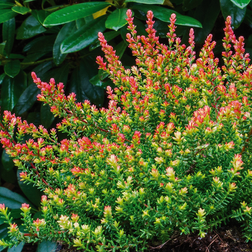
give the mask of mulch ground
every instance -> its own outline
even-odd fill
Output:
[[[167,241],[163,244],[155,247],[150,247],[149,252],[192,252],[196,251],[209,252],[252,252],[252,242],[245,243],[245,238],[242,237],[242,233],[240,228],[237,223],[232,223],[232,225],[228,225],[212,231],[207,234],[205,238],[200,238],[197,234],[187,235],[188,236],[182,235],[174,235],[174,237]],[[21,252],[35,252],[37,247],[36,245],[26,244]],[[59,245],[56,252],[76,252],[81,250],[69,249],[65,246]]]

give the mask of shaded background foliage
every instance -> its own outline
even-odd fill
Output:
[[[47,128],[54,127],[57,121],[50,112],[50,108],[36,101],[39,90],[32,81],[30,74],[32,70],[44,81],[48,81],[52,77],[58,82],[64,82],[66,92],[75,92],[77,96],[77,101],[83,101],[87,99],[99,107],[106,106],[107,102],[105,90],[107,85],[113,86],[112,82],[97,68],[96,55],[103,55],[96,35],[99,31],[103,32],[107,40],[116,50],[123,64],[129,67],[134,64],[134,59],[127,47],[126,36],[127,30],[126,19],[126,12],[128,8],[132,9],[135,18],[134,22],[137,26],[138,34],[146,35],[145,28],[146,12],[152,10],[156,19],[155,28],[163,43],[166,43],[167,27],[171,13],[177,13],[177,35],[181,36],[183,43],[187,44],[189,28],[194,26],[195,32],[196,51],[200,49],[208,33],[213,33],[213,39],[217,41],[215,51],[216,55],[221,54],[224,21],[227,16],[231,14],[233,27],[237,36],[241,35],[245,37],[246,49],[252,56],[252,4],[251,0],[151,0],[86,1],[58,0],[0,0],[0,23],[1,27],[0,48],[0,56],[1,70],[0,74],[1,112],[8,110],[36,125],[42,124]],[[25,202],[33,206],[35,217],[40,215],[39,206],[41,192],[29,185],[25,185],[19,181],[19,172],[15,168],[11,159],[5,152],[1,150],[0,175],[1,186],[0,191],[0,203],[5,203],[11,210],[12,216],[19,221],[20,215],[19,207]],[[0,221],[0,239],[7,236],[7,225]],[[45,242],[36,250],[47,251],[45,247],[55,246]],[[22,250],[24,244],[20,244],[18,252]]]

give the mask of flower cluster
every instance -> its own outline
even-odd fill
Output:
[[[108,73],[115,85],[115,89],[107,88],[109,103],[108,108],[98,108],[87,101],[76,103],[75,94],[65,95],[63,83],[55,84],[54,78],[48,83],[43,82],[32,72],[33,80],[41,91],[37,99],[49,105],[54,115],[64,118],[57,125],[57,130],[67,134],[67,139],[58,138],[56,129],[47,130],[42,126],[37,127],[22,120],[9,112],[5,112],[0,133],[1,142],[9,155],[13,157],[15,165],[22,170],[20,177],[25,182],[34,184],[44,192],[41,201],[42,218],[33,220],[30,208],[26,203],[21,208],[24,220],[26,233],[19,230],[17,225],[11,221],[4,205],[0,205],[0,212],[7,220],[10,226],[10,236],[15,238],[13,242],[1,241],[0,245],[10,246],[20,241],[30,242],[48,238],[63,241],[86,251],[99,250],[128,251],[132,248],[143,251],[153,240],[162,242],[168,239],[176,231],[186,234],[197,231],[202,238],[210,229],[232,218],[244,221],[245,235],[248,239],[252,238],[250,230],[252,207],[251,192],[252,172],[251,168],[252,152],[251,136],[252,132],[252,67],[244,50],[243,38],[236,39],[231,26],[231,18],[227,17],[224,40],[223,67],[219,67],[219,59],[214,57],[213,50],[216,44],[209,34],[197,60],[194,51],[194,31],[190,29],[188,46],[184,45],[175,33],[176,15],[171,14],[167,45],[160,43],[154,28],[153,12],[147,12],[147,37],[137,35],[136,27],[133,23],[132,12],[127,10],[128,29],[127,40],[136,60],[137,65],[125,70],[112,47],[108,45],[102,33],[97,34],[105,56],[105,60],[100,56],[96,57],[99,68]],[[25,135],[31,136],[30,140],[24,140]]]

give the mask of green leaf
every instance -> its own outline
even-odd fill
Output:
[[[48,53],[46,52],[41,51],[43,52],[41,52],[39,51],[35,53],[29,53],[26,58],[25,58],[21,64],[22,64],[23,69],[27,68],[28,67],[32,64],[36,62],[36,61],[42,57]]]
[[[37,100],[37,96],[40,92],[36,85],[37,84],[30,84],[21,95],[15,107],[15,112],[17,115],[21,115],[22,114],[32,107],[36,100]]]
[[[5,150],[5,148],[2,153],[1,159],[4,169],[8,170],[6,171],[12,170],[13,166],[14,168],[13,158],[8,155]]]
[[[62,54],[60,48],[61,44],[64,40],[67,37],[72,33],[76,31],[76,27],[74,22],[70,22],[70,23],[65,24],[61,29],[57,36],[53,46],[53,55],[54,63],[57,65],[61,64],[64,60],[66,58],[67,54]]]
[[[8,171],[6,169],[5,170],[1,164],[0,170],[1,178],[1,179],[5,181],[6,182],[13,184],[16,183],[16,172],[14,172],[14,169],[12,169]]]
[[[8,248],[7,252],[21,252],[23,249],[25,242],[22,242],[20,243],[16,246],[11,247],[13,248]]]
[[[39,34],[40,34],[46,31],[46,29],[39,23],[35,17],[31,16],[29,16],[22,24],[18,29],[17,31],[17,35],[16,39],[27,39]]]
[[[39,127],[37,126],[41,125],[40,114],[39,112],[30,112],[27,117],[27,121],[28,123],[32,123],[36,126]]]
[[[85,100],[89,100],[94,104],[100,107],[103,105],[104,97],[104,91],[102,88],[98,87],[92,85],[89,80],[94,76],[97,74],[97,69],[95,66],[96,64],[92,58],[86,56],[85,60],[82,60],[79,67],[75,68],[71,76],[71,79],[69,88],[69,92],[73,92],[77,95],[76,96],[78,102],[82,102]]]
[[[116,55],[120,56],[119,57],[120,60],[123,55],[128,45],[129,44],[127,44],[123,41],[121,41],[121,42],[114,47],[114,48],[116,51]]]
[[[7,75],[11,77],[12,78],[14,78],[19,72],[21,67],[20,65],[20,61],[18,60],[12,60],[10,61],[6,64],[4,66],[4,70],[6,74]]]
[[[110,5],[110,3],[104,2],[85,2],[87,3],[82,3],[69,6],[54,12],[47,17],[44,22],[44,26],[53,26],[70,22],[90,15]]]
[[[0,44],[0,55],[4,55],[4,51],[6,43],[6,41],[5,41],[1,43]]]
[[[204,43],[205,40],[208,35],[212,30],[219,14],[220,13],[219,0],[210,0],[208,1],[204,1],[196,8],[194,17],[202,23],[203,27],[204,28],[196,28],[194,32],[195,32],[195,42],[198,43]],[[208,10],[207,12],[203,11],[207,9]]]
[[[47,75],[47,76],[51,77],[53,76],[55,80],[56,84],[57,83],[61,82],[66,85],[68,77],[69,71],[69,64],[65,63],[67,64],[64,64],[59,68],[54,69],[48,72]],[[47,128],[49,128],[54,120],[54,115],[51,113],[50,108],[49,106],[42,103],[41,106],[40,115],[40,119],[43,125]],[[45,75],[42,79],[47,81],[47,80],[43,78],[47,77]]]
[[[39,23],[43,25],[43,23],[45,19],[49,14],[49,12],[45,10],[32,10],[32,14],[39,22]]]
[[[8,235],[8,229],[9,225],[7,224],[2,224],[0,227],[0,239],[3,239],[7,237]],[[0,251],[2,251],[3,250],[1,246],[0,247]]]
[[[252,10],[251,12],[250,8],[245,8],[247,9],[245,17],[243,22],[249,26],[251,29],[252,27]]]
[[[24,15],[30,12],[31,10],[30,9],[23,6],[14,6],[13,8],[12,6],[12,11],[22,15]]]
[[[239,27],[243,20],[245,16],[246,12],[246,8],[241,9],[235,5],[229,0],[220,0],[220,6],[222,14],[225,20],[226,18],[226,17],[230,15],[232,19],[232,27],[235,29]]]
[[[0,9],[0,23],[3,23],[9,20],[10,19],[14,18],[17,14],[11,10],[9,9]]]
[[[105,89],[107,87],[104,87],[103,83],[104,83],[101,79],[99,75],[100,74],[98,74],[94,76],[89,80],[91,84],[93,84],[95,86],[101,87]]]
[[[0,9],[7,9],[5,8],[9,9],[14,6],[14,3],[0,3]]]
[[[158,4],[162,5],[164,2],[164,0],[128,0],[124,1],[127,3],[128,2],[132,2],[144,4],[149,4],[153,5],[154,4]]]
[[[121,9],[117,9],[110,14],[107,19],[105,23],[106,28],[115,30],[116,31],[122,27],[127,24],[126,17],[127,19],[126,11],[127,13],[127,8],[123,8]]]
[[[30,203],[27,199],[20,195],[11,191],[8,189],[4,187],[0,187],[0,202],[3,204],[5,204],[5,206],[11,209],[19,209],[23,203],[27,203],[30,204]]]
[[[194,9],[194,8],[199,6],[203,0],[183,0],[183,11],[187,11],[193,9]],[[217,6],[216,4],[215,8]],[[203,1],[206,2],[208,1]]]
[[[5,73],[4,73],[0,75],[0,85],[1,85],[6,75]]]
[[[38,246],[36,252],[52,252],[56,251],[57,245],[57,243],[52,241],[47,240],[43,240]]]
[[[40,190],[31,184],[24,183],[24,182],[20,180],[20,173],[23,171],[18,170],[17,173],[17,179],[19,186],[20,187],[22,191],[30,202],[32,202],[36,207],[40,206],[41,201],[41,197],[43,194]]]
[[[17,103],[15,107],[15,112],[17,115],[21,115],[22,114],[32,107],[36,100],[37,100],[37,96],[40,92],[41,91],[37,88],[36,84],[34,84],[31,77],[29,75],[29,84],[30,84],[24,91],[19,98]],[[38,78],[42,78],[47,71],[52,68],[53,64],[51,60],[50,62],[46,62],[39,65],[32,70],[37,74]]]
[[[40,119],[42,123],[45,128],[49,128],[54,120],[54,116],[51,111],[50,106],[47,104],[41,104],[40,115]]]
[[[43,52],[47,53],[52,51],[53,46],[55,38],[56,35],[54,34],[52,35],[40,36],[34,39],[30,42],[25,45],[23,49],[23,52],[33,53],[37,53],[41,54]],[[39,51],[38,49],[39,47]]]
[[[10,54],[13,46],[15,35],[15,18],[13,18],[3,23],[2,33],[3,41],[6,41],[5,51],[7,54],[8,55]]]
[[[83,27],[72,34],[63,41],[60,48],[62,53],[69,53],[78,51],[90,45],[94,40],[98,38],[98,32],[102,32],[106,29],[105,26],[105,21],[106,17],[102,16],[102,17],[92,21],[84,26]]]
[[[25,56],[21,54],[10,54],[8,57],[8,59],[25,59]]]
[[[94,76],[89,80],[91,84],[92,83],[95,86],[100,87],[104,89],[108,88],[107,87],[107,82],[103,81],[106,77],[108,77],[109,74],[100,69],[98,72],[98,74]]]
[[[108,42],[113,39],[119,35],[120,35],[120,31],[110,31],[108,32],[104,32],[103,34],[107,42]],[[100,46],[100,44],[99,40],[95,40],[90,46],[89,49],[91,51],[95,49]]]
[[[87,23],[93,20],[93,19],[92,15],[87,17],[92,18],[92,19],[87,22],[86,22],[85,18],[81,18],[74,21],[77,29],[79,29]]]
[[[230,0],[233,4],[242,9],[244,8],[249,4],[251,0]]]
[[[4,110],[12,111],[12,110],[17,102],[20,95],[23,91],[24,88],[23,83],[19,82],[19,77],[22,78],[22,73],[23,75],[22,71],[21,73],[17,75],[14,79],[7,76],[4,78],[1,89],[1,95],[2,103],[1,108],[4,112]]]
[[[191,17],[182,15],[177,12],[173,10],[169,9],[159,6],[152,6],[151,9],[153,11],[154,17],[162,21],[170,23],[170,20],[169,20],[172,13],[175,13],[176,15],[176,20],[175,24],[185,26],[202,28],[202,24],[198,21],[195,19]],[[137,9],[142,11],[146,13],[149,9],[149,7],[144,5],[138,5],[134,4],[130,7],[132,7],[132,9]]]

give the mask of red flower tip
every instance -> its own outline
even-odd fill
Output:
[[[40,78],[37,78],[37,76],[35,72],[31,72],[31,76],[33,79],[34,83],[38,84],[39,83],[41,82]]]
[[[22,206],[23,209],[28,209],[29,208],[29,204],[23,203]]]
[[[127,17],[130,18],[132,17],[132,13],[131,9],[128,9],[126,12]]]

